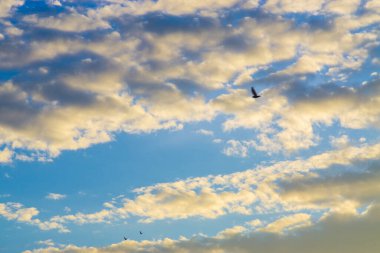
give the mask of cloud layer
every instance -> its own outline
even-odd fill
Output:
[[[6,1],[0,29],[3,38],[0,42],[0,70],[11,73],[8,78],[1,80],[0,143],[12,153],[10,159],[39,160],[44,161],[56,156],[63,150],[74,150],[113,140],[114,133],[122,131],[129,133],[148,132],[164,129],[182,129],[187,122],[211,121],[218,116],[225,116],[223,126],[226,131],[238,128],[252,128],[261,133],[252,143],[254,148],[267,152],[292,152],[318,145],[319,139],[313,128],[315,124],[331,125],[334,120],[339,120],[342,127],[360,129],[378,127],[378,81],[371,80],[363,88],[354,82],[349,88],[342,85],[353,71],[360,71],[377,46],[379,37],[376,31],[380,18],[372,1],[361,7],[358,1],[348,1],[343,9],[334,1],[309,1],[303,4],[286,1],[268,1],[262,6],[256,1],[204,1],[190,5],[166,0],[154,2],[148,1],[128,2],[110,1],[96,8],[72,8],[66,3],[47,5],[49,11],[59,7],[60,13],[56,15],[17,12],[17,7],[23,5],[23,1]],[[280,16],[291,9],[295,12],[336,13],[325,20],[317,16],[293,20]],[[267,83],[260,104],[249,98],[247,85],[252,82]],[[324,88],[309,86],[308,75],[327,75]],[[229,15],[239,15],[244,10],[245,16],[230,21]],[[273,64],[287,63],[279,67],[273,68]],[[356,8],[361,8],[361,13],[355,13]]]
[[[92,252],[102,253],[115,252],[170,252],[174,253],[181,252],[234,252],[238,253],[261,252],[275,253],[280,251],[286,253],[299,253],[304,252],[306,248],[308,252],[317,253],[322,251],[327,253],[340,252],[352,253],[363,252],[374,253],[380,245],[376,235],[380,233],[379,228],[380,219],[379,214],[379,206],[372,206],[365,214],[359,215],[346,215],[336,214],[325,218],[318,223],[316,227],[294,228],[293,233],[282,236],[278,234],[246,231],[243,227],[236,227],[227,231],[222,232],[219,236],[214,237],[196,236],[188,239],[184,238],[178,240],[166,239],[159,241],[144,241],[140,242],[132,241],[128,241],[117,244],[113,244],[104,248],[86,247],[79,247],[72,245],[61,248],[56,248],[52,247],[44,249],[40,249],[24,252],[43,253],[63,252],[61,253]],[[298,218],[304,215],[287,217],[287,220]],[[284,223],[285,219],[276,222]]]

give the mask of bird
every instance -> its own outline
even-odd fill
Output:
[[[253,95],[252,98],[258,98],[262,96],[258,95],[253,87],[251,87],[251,91]]]
[[[139,232],[141,236],[143,234],[140,230]]]
[[[129,239],[124,236],[124,240],[128,240]]]

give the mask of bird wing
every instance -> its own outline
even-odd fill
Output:
[[[252,94],[255,96],[257,96],[257,94],[254,88],[252,86],[251,88]]]

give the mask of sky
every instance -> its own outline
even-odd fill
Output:
[[[380,68],[380,1],[374,0],[132,0],[0,0],[0,234],[0,253],[119,253],[123,252],[180,253],[358,253],[376,253],[380,247]],[[250,88],[254,86],[261,98],[252,98]]]

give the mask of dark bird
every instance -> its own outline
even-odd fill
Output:
[[[129,239],[124,236],[124,240],[128,240]]]
[[[141,236],[143,234],[140,230],[139,232]]]
[[[253,87],[251,87],[251,91],[253,96],[251,97],[253,98],[257,98],[261,97],[258,95]]]

